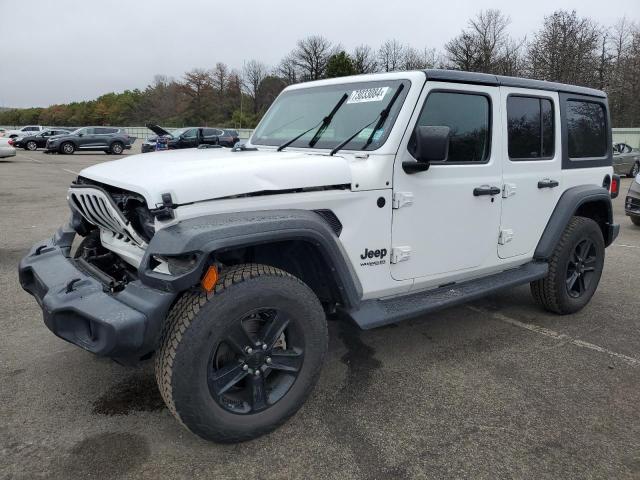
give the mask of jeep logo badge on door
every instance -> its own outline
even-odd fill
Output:
[[[388,253],[387,249],[381,248],[383,249],[370,250],[366,247],[364,251],[359,257],[363,260],[372,260],[370,261],[361,262],[361,266],[372,266],[385,264],[387,260],[384,260]]]

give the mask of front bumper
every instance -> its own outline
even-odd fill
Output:
[[[130,360],[136,360],[155,350],[159,343],[162,323],[175,298],[176,293],[162,292],[144,285],[139,281],[131,282],[120,292],[111,292],[97,279],[81,270],[69,256],[75,233],[70,226],[60,228],[53,238],[35,245],[21,261],[19,267],[19,277],[22,288],[35,297],[43,312],[44,324],[57,336],[97,355]]]
[[[635,192],[630,190],[625,200],[625,211],[626,215],[631,216],[636,216],[640,217],[640,192]]]
[[[143,143],[141,146],[141,152],[144,153],[152,152],[156,150],[155,144],[153,145],[147,143]]]

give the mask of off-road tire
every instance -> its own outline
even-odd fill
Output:
[[[107,153],[116,154],[122,154],[124,150],[124,145],[120,142],[115,142],[110,145],[109,150]]]
[[[75,150],[75,145],[71,142],[65,142],[60,145],[59,152],[65,154],[73,154]]]
[[[633,224],[637,226],[640,226],[640,216],[630,216],[630,218]]]
[[[183,294],[171,310],[164,325],[160,349],[155,359],[155,371],[158,387],[169,410],[188,430],[205,439],[226,443],[246,441],[272,431],[289,419],[303,404],[317,381],[327,349],[328,335],[325,315],[319,300],[310,288],[296,277],[271,266],[256,264],[242,264],[222,271],[213,292],[192,291]],[[297,378],[285,396],[265,410],[246,415],[235,414],[223,409],[211,395],[207,386],[207,371],[210,353],[226,329],[238,318],[252,309],[264,307],[266,303],[294,314],[303,327],[305,344],[304,360]]]
[[[573,217],[565,229],[549,261],[549,272],[545,278],[530,283],[532,294],[537,303],[547,310],[561,315],[574,313],[582,309],[590,300],[598,286],[604,264],[605,248],[602,232],[598,224],[594,220],[583,217]],[[566,278],[570,256],[578,244],[586,238],[590,239],[595,244],[596,256],[594,275],[586,291],[578,298],[571,297],[568,292]]]

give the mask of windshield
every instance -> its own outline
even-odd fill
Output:
[[[318,140],[314,148],[333,148],[346,140],[364,126],[375,120],[380,113],[389,103],[400,84],[405,83],[405,87],[394,105],[387,119],[375,133],[367,150],[374,150],[383,145],[402,105],[410,84],[409,80],[386,80],[388,81],[365,82],[307,88],[285,92],[276,100],[265,116],[252,136],[251,143],[257,145],[280,146],[306,131],[312,129],[289,146],[310,149],[310,143],[317,131],[313,126],[320,123],[323,119],[340,100],[343,95],[347,94],[348,98],[335,114],[329,125]],[[375,124],[363,131],[342,148],[348,150],[362,150],[373,131]]]

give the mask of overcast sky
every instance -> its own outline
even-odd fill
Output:
[[[144,87],[152,81],[154,74],[163,74],[178,78],[186,71],[196,67],[211,68],[218,60],[240,69],[244,60],[255,58],[272,65],[293,48],[295,41],[310,34],[321,34],[350,50],[358,44],[367,43],[377,48],[385,39],[394,38],[418,48],[426,47],[439,49],[465,26],[467,20],[481,9],[497,8],[511,16],[511,34],[517,37],[528,36],[539,27],[544,17],[558,8],[574,9],[582,16],[588,16],[608,26],[624,15],[632,20],[640,21],[640,0],[567,0],[560,2],[552,0],[517,2],[510,0],[475,1],[369,0],[248,0],[241,1],[171,0],[0,0],[0,106],[25,107],[92,99],[106,92]]]

